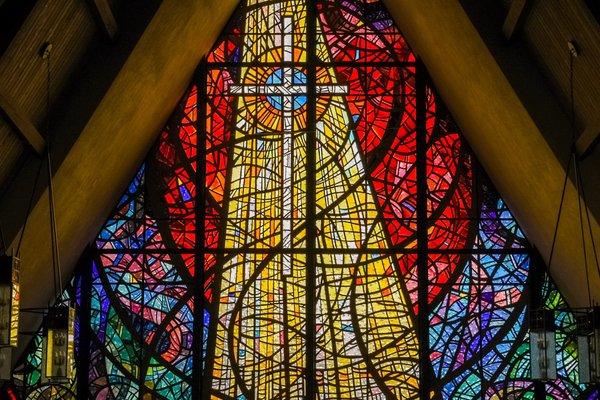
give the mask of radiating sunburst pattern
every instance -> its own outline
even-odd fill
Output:
[[[319,396],[323,398],[415,397],[418,386],[418,346],[407,294],[403,287],[396,260],[392,255],[358,254],[361,249],[382,249],[389,246],[384,223],[379,219],[375,193],[368,179],[356,132],[351,123],[350,111],[343,96],[350,92],[347,84],[340,84],[332,67],[323,67],[316,79],[317,96],[309,97],[306,76],[306,13],[303,1],[250,1],[244,17],[244,34],[240,36],[242,64],[282,63],[281,67],[243,67],[237,80],[228,85],[230,93],[238,95],[228,203],[223,246],[237,254],[224,262],[221,277],[213,388],[221,396],[261,398],[304,398],[303,373],[306,349],[305,336],[306,261],[301,250],[306,247],[306,223],[316,223],[319,234],[317,240],[317,349],[317,372],[320,385]],[[306,137],[307,111],[306,102],[317,102],[317,140],[316,191],[318,221],[306,221]],[[322,43],[316,48],[323,62],[333,65],[326,46]],[[357,249],[357,254],[337,254],[335,250]],[[243,254],[248,249],[266,251],[262,253]]]

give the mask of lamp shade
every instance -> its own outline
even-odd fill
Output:
[[[596,307],[577,318],[577,337],[579,366],[579,377],[580,383],[600,383],[600,308]]]
[[[12,380],[12,359],[13,347],[2,347],[0,350],[0,381],[8,381]]]
[[[42,366],[43,364],[43,376],[46,381],[57,382],[73,380],[74,376],[74,322],[75,312],[73,308],[65,306],[55,306],[49,310],[46,322],[47,331],[44,340]]]
[[[20,295],[19,291],[20,265],[20,260],[16,257],[5,255],[0,255],[0,347],[9,346],[16,347],[18,339],[19,319],[19,309]]]
[[[556,379],[556,344],[555,333],[554,312],[551,310],[532,310],[530,314],[530,345],[531,367],[531,379],[536,380],[546,381]]]

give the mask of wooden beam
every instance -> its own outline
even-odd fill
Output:
[[[164,0],[92,116],[73,145],[54,175],[54,192],[59,244],[62,266],[62,275],[65,281],[72,276],[73,269],[84,249],[93,240],[153,144],[172,111],[190,83],[194,72],[202,57],[209,51],[237,4],[238,0]],[[32,209],[21,248],[21,262],[22,308],[45,307],[53,296],[50,246],[48,194],[46,190]],[[39,327],[39,316],[22,314],[21,331],[33,331]],[[16,248],[18,234],[11,247]],[[27,340],[20,340],[20,344],[25,344]]]
[[[103,32],[111,41],[115,39],[118,33],[118,25],[115,18],[108,0],[88,0],[93,13],[100,27]]]
[[[32,123],[20,113],[16,107],[12,105],[9,99],[0,92],[0,113],[12,127],[21,137],[38,155],[42,155],[46,146],[45,140]]]
[[[524,22],[527,17],[531,4],[532,0],[512,0],[509,10],[503,25],[503,33],[505,38],[509,40],[513,38],[515,34],[520,30]]]
[[[595,125],[587,127],[583,132],[578,139],[576,143],[576,149],[579,157],[583,159],[589,155],[600,141],[600,123]]]
[[[564,163],[569,151],[570,125],[557,104],[555,108],[538,110],[546,118],[545,125],[534,118],[505,74],[515,72],[503,70],[466,13],[459,0],[384,0],[390,12],[410,44],[420,55],[442,97],[486,171],[511,209],[532,244],[548,262],[565,173]],[[588,304],[586,277],[584,266],[577,204],[578,194],[573,182],[568,181],[565,200],[551,272],[559,288],[571,306],[584,306]],[[523,79],[523,84],[528,86],[529,101],[533,98],[539,107],[547,107],[548,100],[540,97],[542,93],[531,87],[531,81]],[[590,268],[591,293],[600,301],[600,277]],[[590,211],[592,229],[597,243],[600,238],[600,227]],[[559,161],[548,140],[555,140],[558,148],[565,149]],[[587,236],[588,255],[592,253]],[[515,57],[508,57],[513,63],[517,61]]]

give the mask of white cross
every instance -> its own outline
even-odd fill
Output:
[[[248,95],[252,96],[261,95],[280,97],[283,126],[283,146],[282,173],[283,177],[282,188],[282,249],[290,249],[292,245],[292,225],[291,221],[293,214],[293,132],[293,113],[295,108],[294,100],[301,96],[307,96],[308,87],[305,83],[294,82],[295,68],[284,65],[278,77],[281,83],[254,85],[231,85],[229,89],[231,95]],[[283,63],[293,63],[293,46],[294,26],[292,17],[283,17],[281,20],[283,25],[282,36]],[[348,93],[348,85],[317,85],[316,94],[342,95]],[[282,257],[283,275],[288,276],[292,274],[291,255],[285,253]]]

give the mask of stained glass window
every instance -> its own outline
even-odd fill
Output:
[[[244,0],[212,50],[202,62],[188,90],[94,243],[94,257],[81,265],[88,319],[82,322],[78,371],[78,396],[96,399],[166,399],[199,398],[248,400],[261,399],[417,399],[423,393],[442,399],[488,399],[533,398],[533,385],[529,377],[527,314],[531,292],[532,250],[508,208],[485,175],[416,58],[380,0]],[[547,385],[547,396],[556,399],[592,398],[595,394],[578,382],[573,368],[576,352],[572,340],[559,337],[560,379]],[[549,307],[563,301],[549,279],[541,295]],[[559,315],[562,324],[572,326],[572,316]]]

